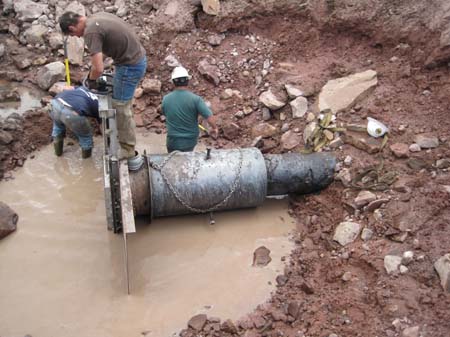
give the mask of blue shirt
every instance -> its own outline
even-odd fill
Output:
[[[73,90],[66,90],[57,95],[54,99],[60,98],[69,104],[79,115],[84,116],[90,117],[99,118],[98,103],[98,97],[81,86]]]

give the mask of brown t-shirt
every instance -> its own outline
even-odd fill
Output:
[[[117,16],[109,13],[99,12],[87,18],[84,34],[85,42],[92,56],[93,55],[100,52],[112,58],[116,64],[136,64],[145,54],[145,50],[139,41],[137,36],[129,25]]]

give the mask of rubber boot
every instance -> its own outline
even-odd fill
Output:
[[[58,136],[56,137],[54,137],[53,142],[54,147],[55,155],[59,157],[62,156],[63,152],[64,141],[64,137]]]
[[[87,158],[91,157],[92,153],[92,148],[87,148],[89,149],[82,149],[81,151],[82,157],[83,159],[87,159]]]
[[[118,152],[118,159],[121,160],[126,159],[130,159],[134,157],[135,150],[135,147],[131,145],[122,143],[119,143],[120,145]]]
[[[131,158],[135,156],[135,146],[136,142],[135,129],[135,122],[133,116],[132,109],[131,111],[132,100],[125,101],[113,99],[112,102],[112,106],[116,111],[116,122],[118,134],[118,139],[120,147],[118,155],[120,159],[126,159]]]

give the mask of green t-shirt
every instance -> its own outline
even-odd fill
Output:
[[[187,90],[177,89],[163,97],[162,106],[162,111],[166,118],[166,125],[169,137],[194,138],[198,138],[199,133],[198,124],[198,115],[201,115],[205,119],[212,115],[212,113],[202,98]]]

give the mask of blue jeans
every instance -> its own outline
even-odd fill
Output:
[[[147,59],[145,55],[137,64],[133,65],[115,65],[115,72],[113,82],[113,99],[124,101],[132,100],[135,90],[140,81],[144,76],[146,72],[147,64]]]
[[[85,116],[81,116],[71,108],[66,106],[55,98],[51,102],[52,108],[49,113],[53,121],[52,137],[65,137],[66,127],[72,131],[77,136],[81,149],[89,149],[93,147],[93,139],[91,126],[88,120]]]

